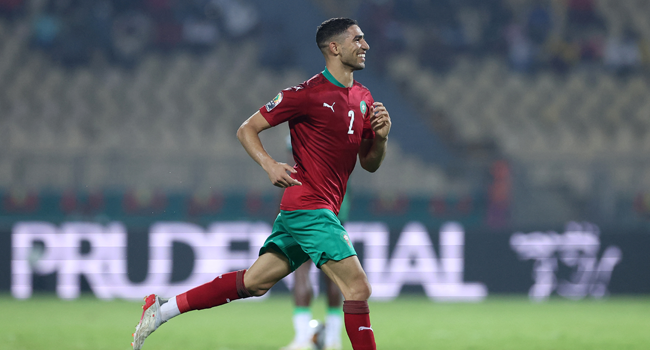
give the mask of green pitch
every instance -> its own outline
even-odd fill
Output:
[[[448,304],[434,303],[424,298],[412,297],[390,302],[371,302],[371,318],[379,349],[388,350],[406,349],[410,350],[421,349],[543,350],[648,349],[650,342],[650,297],[612,298],[603,301],[587,300],[575,302],[557,299],[542,303],[533,303],[522,297],[493,297],[482,303],[474,304]],[[140,303],[122,301],[103,302],[88,296],[74,301],[62,301],[49,296],[42,296],[21,302],[3,294],[0,298],[0,349],[23,350],[130,349],[131,334],[141,314]],[[261,301],[238,301],[215,309],[192,312],[178,317],[165,324],[146,341],[144,350],[198,349],[223,350],[276,350],[292,339],[292,303],[290,297],[277,295]],[[322,319],[325,312],[324,300],[315,300],[314,317]],[[345,335],[345,349],[351,349]]]

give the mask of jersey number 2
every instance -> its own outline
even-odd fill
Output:
[[[348,134],[354,134],[354,132],[352,128],[353,127],[354,117],[354,112],[355,111],[351,110],[348,112],[348,116],[351,118],[348,131]]]

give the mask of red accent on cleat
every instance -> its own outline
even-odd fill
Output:
[[[146,309],[155,303],[155,294],[151,294],[145,298],[145,302],[144,309]]]
[[[141,318],[141,322],[143,318],[145,311],[154,304],[156,299],[155,294],[152,294],[144,298],[145,302],[146,303],[142,306],[143,312]]]

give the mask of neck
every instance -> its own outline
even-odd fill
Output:
[[[347,87],[352,87],[354,80],[353,76],[353,72],[350,68],[345,66],[339,62],[336,64],[332,62],[326,62],[326,66],[331,75],[335,78],[338,82]]]

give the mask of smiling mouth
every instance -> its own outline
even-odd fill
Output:
[[[364,53],[357,55],[358,57],[365,61],[366,54]]]

